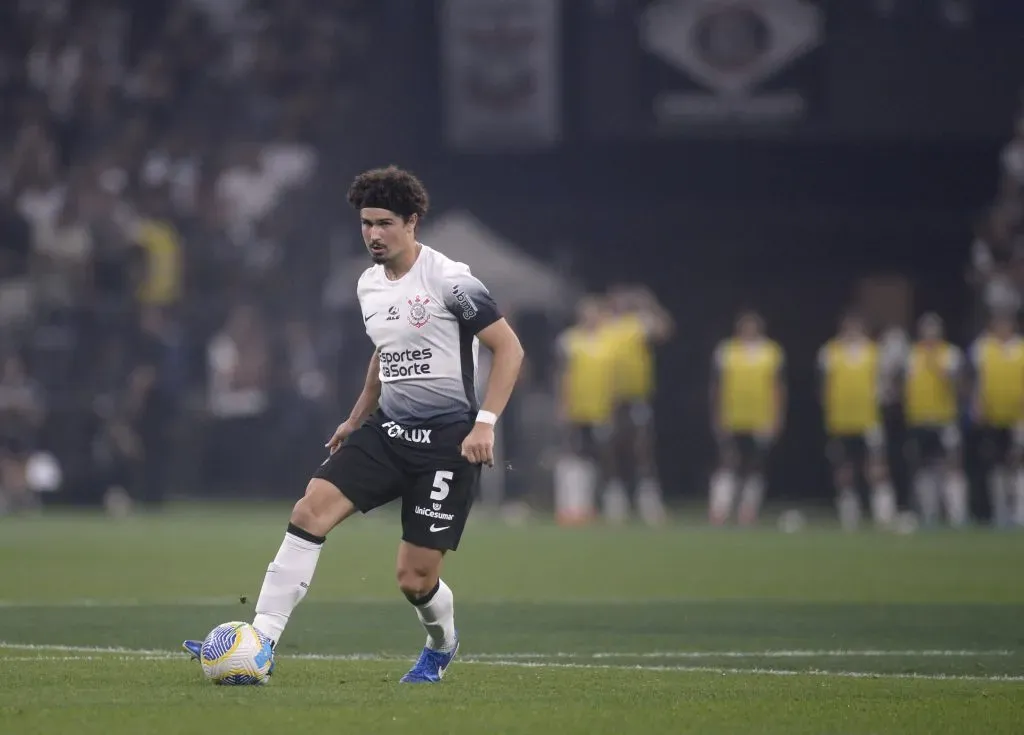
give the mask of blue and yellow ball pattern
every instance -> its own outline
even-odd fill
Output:
[[[211,631],[202,644],[200,661],[206,677],[218,685],[259,685],[267,683],[273,663],[273,652],[270,641],[250,624],[243,622],[229,622],[217,626]]]

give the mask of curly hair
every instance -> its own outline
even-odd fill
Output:
[[[392,165],[385,168],[371,169],[360,174],[355,178],[348,191],[348,201],[354,209],[377,208],[389,210],[399,215],[406,221],[414,214],[421,219],[426,215],[429,208],[429,196],[421,181],[411,173]]]

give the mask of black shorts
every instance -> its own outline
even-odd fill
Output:
[[[350,436],[344,444],[319,467],[313,476],[333,483],[363,514],[397,499],[402,498],[402,539],[418,546],[440,550],[457,549],[477,488],[481,467],[468,462],[460,453],[461,443],[472,427],[470,420],[439,426],[401,427],[378,411]]]
[[[961,441],[959,428],[953,424],[946,426],[924,427],[908,427],[905,447],[907,460],[912,464],[928,463],[945,460],[960,449]]]
[[[763,470],[772,442],[768,436],[748,432],[725,433],[719,448],[722,462],[726,464],[735,464],[744,471]]]
[[[978,447],[979,457],[986,466],[1007,465],[1014,463],[1019,459],[1020,449],[1017,445],[1014,438],[1014,430],[1010,428],[986,427],[980,427],[978,434]]]
[[[846,464],[861,465],[870,457],[885,457],[884,434],[879,430],[857,434],[829,435],[826,447],[826,453],[829,460],[835,467]]]
[[[610,448],[613,437],[613,427],[609,424],[594,424],[574,423],[570,425],[567,438],[568,452],[596,462],[603,462]]]

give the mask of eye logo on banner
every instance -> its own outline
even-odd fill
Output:
[[[560,125],[558,70],[560,4],[555,0],[445,0],[441,22],[441,44],[445,106],[445,134],[450,145],[461,150],[493,150],[543,147],[557,142]]]
[[[822,18],[819,9],[804,0],[658,0],[646,8],[641,17],[640,31],[641,43],[645,50],[705,89],[701,91],[658,91],[654,101],[656,115],[661,123],[711,123],[733,120],[758,123],[791,121],[803,116],[807,105],[803,90],[763,88],[795,62],[820,44],[822,39]]]

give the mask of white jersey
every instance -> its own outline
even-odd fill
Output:
[[[358,281],[357,294],[367,334],[379,351],[381,388],[380,409],[389,418],[404,425],[437,424],[469,420],[477,408],[475,385],[478,351],[477,333],[502,317],[485,286],[472,275],[467,265],[452,260],[424,244],[410,271],[397,281],[388,280],[382,265],[375,265],[364,272]]]

